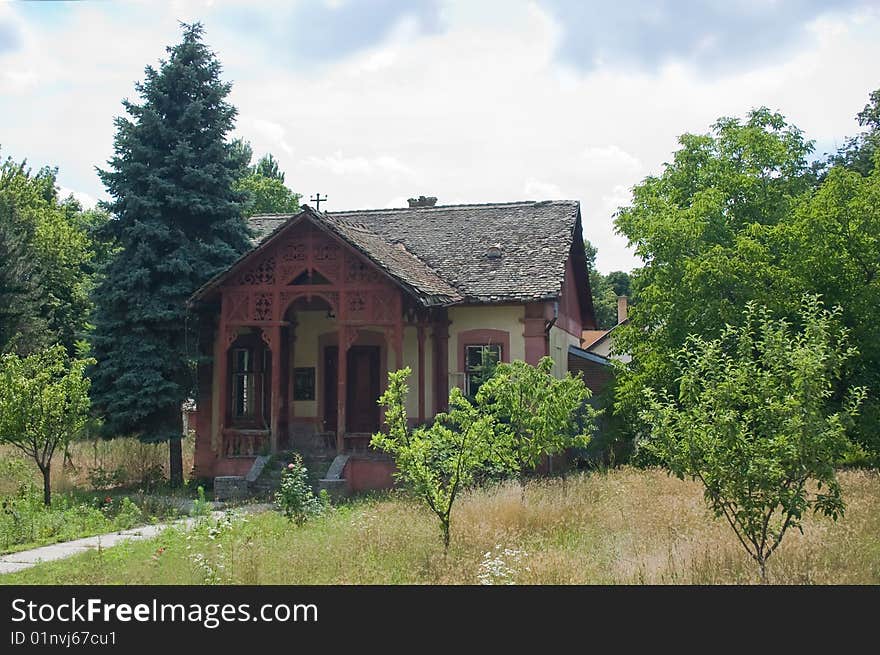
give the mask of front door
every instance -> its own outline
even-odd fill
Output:
[[[373,433],[379,429],[379,408],[377,401],[380,394],[379,356],[380,350],[378,346],[354,346],[349,349],[347,361],[347,383],[346,428],[348,432],[357,433]]]
[[[379,429],[380,411],[377,401],[380,394],[380,373],[379,369],[380,351],[379,346],[354,346],[349,349],[347,358],[346,431],[350,433],[373,433]],[[338,350],[337,346],[327,346],[324,351],[324,413],[325,429],[335,432],[337,424]]]

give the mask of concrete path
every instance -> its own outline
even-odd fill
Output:
[[[198,516],[185,519],[133,528],[118,532],[99,535],[58,543],[0,556],[0,575],[20,571],[40,563],[62,559],[98,548],[109,548],[125,541],[138,541],[156,537],[169,527],[189,529],[198,521]],[[268,504],[256,504],[242,506],[229,511],[249,512],[262,511],[272,507]],[[225,511],[213,511],[210,516],[215,519],[224,515]]]

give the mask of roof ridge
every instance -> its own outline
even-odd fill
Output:
[[[446,205],[437,205],[426,207],[404,207],[344,210],[321,212],[331,215],[342,214],[373,213],[403,211],[427,211],[439,209],[465,209],[479,207],[500,207],[523,206],[530,206],[550,204],[579,204],[580,201],[571,199],[552,199],[548,200],[528,200],[507,202],[489,203],[466,203]]]

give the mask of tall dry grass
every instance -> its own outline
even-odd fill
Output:
[[[626,584],[653,583],[718,584],[759,582],[757,571],[726,524],[712,518],[705,507],[700,485],[671,478],[661,472],[624,468],[603,474],[577,475],[564,482],[557,479],[529,483],[523,503],[518,485],[511,483],[467,493],[454,511],[450,551],[444,554],[436,521],[419,503],[398,493],[345,506],[300,528],[273,512],[245,517],[209,535],[207,529],[188,534],[172,531],[153,541],[135,543],[2,577],[0,582],[114,584],[144,583],[329,584],[475,584],[488,581],[527,584]],[[792,531],[768,563],[769,582],[790,584],[880,583],[880,477],[876,472],[844,471],[840,475],[847,507],[846,517],[836,522],[814,515],[804,521],[804,535]]]
[[[90,490],[89,472],[99,467],[109,472],[123,471],[129,480],[142,480],[148,471],[156,467],[161,467],[167,477],[168,471],[168,444],[145,444],[132,437],[108,440],[84,440],[71,443],[66,454],[62,451],[57,451],[52,461],[51,481],[53,493],[62,493],[80,490]],[[0,450],[0,460],[19,460],[33,472],[33,481],[41,486],[42,478],[34,462],[13,446],[1,445]],[[188,438],[183,441],[184,475],[188,474],[192,467],[194,451],[194,439]],[[0,478],[0,497],[15,492],[19,480]]]

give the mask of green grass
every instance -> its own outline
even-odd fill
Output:
[[[62,454],[57,455],[52,477],[52,502],[50,507],[44,507],[42,499],[42,480],[34,463],[10,447],[0,447],[0,553],[15,552],[49,544],[126,529],[160,520],[176,518],[180,513],[176,499],[182,496],[194,497],[196,492],[193,485],[171,490],[156,481],[156,472],[161,451],[156,446],[141,444],[133,439],[121,439],[108,442],[76,442],[71,448],[68,459]],[[109,489],[94,482],[108,482],[95,474],[96,470],[114,470],[113,481],[120,485]]]
[[[155,539],[93,552],[0,577],[0,582],[15,584],[411,584],[476,584],[485,581],[531,584],[698,583],[757,583],[757,569],[745,555],[729,527],[708,515],[698,484],[679,481],[660,472],[623,468],[606,473],[535,482],[528,486],[523,503],[516,483],[466,493],[454,513],[450,551],[444,554],[436,521],[420,504],[398,492],[353,501],[299,528],[275,512],[245,515],[220,522],[206,520],[190,533],[171,528]],[[840,473],[847,507],[846,517],[836,522],[816,516],[806,519],[803,534],[791,532],[767,565],[770,582],[794,584],[880,584],[880,476],[872,471],[848,470]]]

